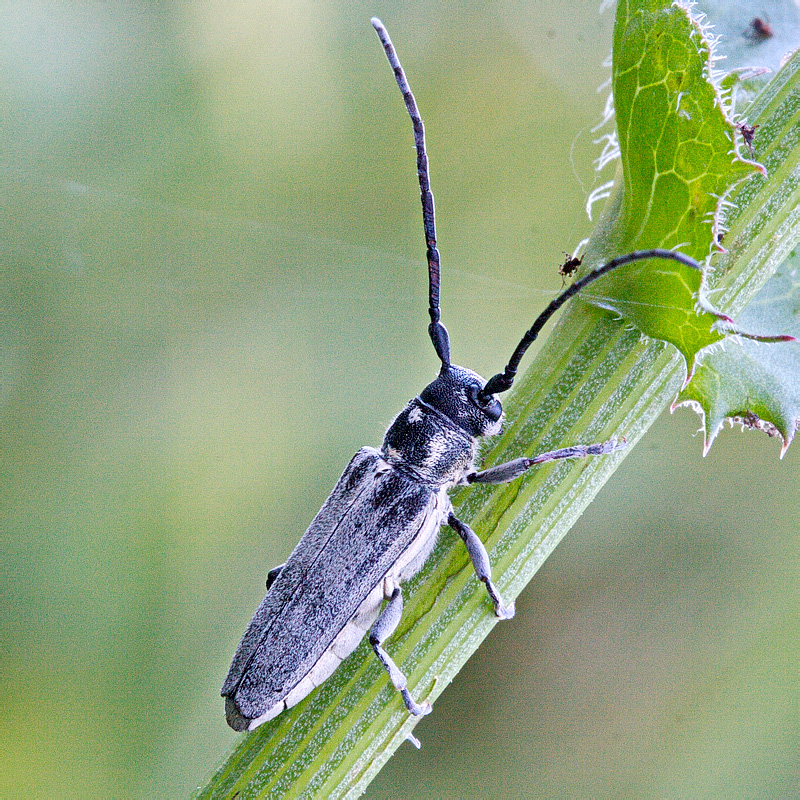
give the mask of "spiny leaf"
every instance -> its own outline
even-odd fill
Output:
[[[588,261],[595,262],[615,254],[652,247],[677,248],[703,262],[714,243],[723,198],[738,181],[762,167],[740,156],[734,138],[735,128],[718,88],[711,81],[711,46],[686,8],[652,0],[636,7],[624,0],[617,11],[612,79],[623,176],[611,219],[607,218],[599,252],[589,252]],[[727,316],[713,308],[706,297],[700,274],[678,264],[642,262],[611,275],[582,296],[597,306],[618,313],[646,335],[672,343],[684,356],[690,376],[698,354],[703,348],[722,340],[730,329],[719,324],[729,322]]]
[[[768,345],[748,340],[738,341],[729,338],[720,349],[714,349],[705,355],[694,377],[673,406],[692,405],[705,417],[705,452],[709,449],[725,419],[736,419],[745,427],[764,430],[782,437],[782,456],[791,442],[800,416],[800,345],[797,341]],[[800,257],[794,252],[748,305],[740,318],[741,324],[750,330],[768,332],[780,329],[800,339]]]
[[[741,325],[765,334],[780,331],[798,336],[797,256],[790,251],[800,242],[800,53],[796,53],[746,112],[752,122],[760,125],[754,141],[756,151],[767,167],[768,175],[744,183],[734,192],[728,216],[729,231],[725,241],[728,251],[718,257],[712,278],[719,284],[720,300],[732,313],[742,309],[738,318]],[[702,359],[702,365],[693,380],[679,396],[675,405],[691,405],[703,415],[706,434],[705,449],[709,448],[725,419],[738,419],[743,425],[782,436],[782,455],[792,440],[797,422],[800,373],[797,344],[758,346],[750,342],[733,342],[721,351],[713,351]],[[747,274],[765,280],[777,267],[778,271],[748,306],[741,278],[730,280],[728,276]]]
[[[704,37],[704,28],[680,5],[661,8],[653,1],[633,11],[624,2],[618,10],[613,79],[623,178],[605,221],[599,255],[609,257],[609,243],[615,252],[652,246],[676,246],[700,260],[707,256],[727,211],[732,253],[718,258],[712,281],[719,285],[736,258],[747,258],[748,238],[760,233],[783,214],[751,212],[747,220],[740,219],[739,209],[724,200],[756,166],[761,175],[741,186],[735,198],[744,203],[762,189],[765,207],[789,203],[798,186],[795,174],[798,102],[792,91],[778,93],[779,107],[770,124],[778,130],[758,131],[759,141],[774,145],[762,148],[774,176],[768,177],[765,167],[741,157],[740,146],[749,146],[733,122],[720,88],[708,79],[712,73],[711,45]],[[697,409],[706,420],[706,452],[726,418],[738,417],[750,425],[782,436],[785,451],[793,436],[797,415],[796,350],[791,344],[767,345],[762,342],[785,340],[794,329],[787,314],[764,312],[775,292],[766,290],[759,301],[762,314],[752,311],[740,315],[735,326],[707,300],[708,289],[699,274],[677,265],[645,262],[610,276],[583,297],[597,306],[616,312],[646,334],[675,345],[687,362],[687,386],[678,401]],[[780,246],[792,246],[792,236],[783,234]],[[729,336],[734,331],[761,342]],[[760,272],[766,279],[770,268],[764,265]],[[798,213],[789,212],[789,228]],[[767,313],[771,325],[759,324]]]

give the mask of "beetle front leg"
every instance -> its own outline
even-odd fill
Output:
[[[624,439],[620,440],[613,438],[606,442],[589,445],[577,445],[540,454],[531,458],[523,457],[501,464],[494,466],[482,471],[467,474],[462,481],[468,483],[478,483],[499,484],[509,482],[520,476],[529,468],[536,465],[559,459],[588,457],[594,455],[606,455],[625,448],[628,444]]]
[[[489,595],[493,603],[496,616],[502,619],[511,619],[515,613],[515,606],[513,601],[506,607],[491,579],[491,567],[489,557],[483,542],[469,526],[450,513],[446,523],[457,532],[465,544],[477,576],[486,586]]]
[[[403,607],[402,594],[400,587],[396,585],[389,599],[389,603],[375,622],[370,632],[369,641],[375,653],[387,671],[391,681],[396,690],[400,692],[409,712],[415,716],[426,715],[432,711],[432,705],[426,701],[421,704],[415,702],[407,688],[407,680],[405,676],[381,645],[393,633],[400,621]]]

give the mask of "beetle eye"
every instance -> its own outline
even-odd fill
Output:
[[[502,415],[502,407],[500,402],[493,398],[489,403],[482,407],[482,410],[487,417],[493,422],[497,422]]]
[[[474,384],[469,387],[468,392],[471,401],[479,410],[493,422],[499,420],[502,414],[502,407],[499,401],[492,397],[488,402],[482,403],[480,397],[480,388]]]

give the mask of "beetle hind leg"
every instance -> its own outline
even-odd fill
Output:
[[[420,704],[413,699],[407,687],[407,679],[403,673],[382,646],[383,642],[393,633],[400,621],[403,607],[401,587],[395,586],[387,605],[373,625],[369,637],[370,643],[376,655],[386,670],[395,689],[399,691],[409,712],[416,717],[431,713],[432,705],[426,701]]]

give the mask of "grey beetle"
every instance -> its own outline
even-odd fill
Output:
[[[477,534],[455,515],[447,491],[460,484],[510,482],[535,465],[558,459],[609,454],[625,445],[615,439],[599,444],[573,446],[475,471],[479,440],[501,431],[502,407],[495,395],[510,389],[523,356],[546,322],[565,302],[590,283],[623,264],[650,258],[672,259],[699,270],[699,263],[680,253],[659,249],[637,251],[617,258],[587,273],[551,301],[520,341],[504,370],[486,381],[473,371],[451,364],[448,332],[440,321],[439,300],[440,265],[422,119],[389,36],[379,19],[371,20],[389,60],[413,124],[429,273],[429,335],[442,366],[437,378],[406,406],[389,427],[381,449],[363,447],[352,459],[331,494],[285,563],[268,573],[267,593],[241,640],[222,690],[228,724],[237,731],[251,730],[298,703],[326,679],[369,633],[369,642],[412,715],[430,713],[429,702],[417,703],[408,690],[405,676],[382,646],[400,622],[403,606],[401,584],[418,572],[431,552],[442,524],[452,527],[464,542],[478,578],[485,584],[496,615],[503,620],[514,616],[514,604],[505,605],[492,581],[489,555]]]

